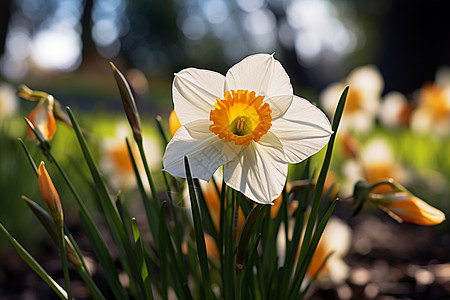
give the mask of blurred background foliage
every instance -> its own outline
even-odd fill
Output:
[[[384,79],[383,95],[396,90],[410,98],[424,83],[434,81],[437,69],[450,64],[450,2],[445,0],[419,1],[370,0],[366,1],[333,0],[67,0],[1,0],[0,5],[0,79],[15,87],[23,82],[33,89],[45,91],[55,96],[62,104],[71,106],[82,121],[82,126],[98,136],[114,134],[116,124],[125,120],[120,99],[108,62],[113,61],[125,74],[135,92],[137,104],[145,126],[155,128],[154,116],[158,114],[167,118],[172,109],[171,88],[173,73],[190,66],[210,69],[223,73],[232,65],[250,54],[261,52],[275,53],[276,58],[281,61],[291,78],[296,94],[318,103],[319,92],[331,83],[342,80],[356,67],[369,64],[376,65]],[[33,104],[17,100],[20,104],[20,113],[0,119],[0,221],[20,239],[39,241],[40,226],[19,198],[23,194],[38,198],[37,182],[17,138],[26,139],[26,128],[22,118],[32,110]],[[437,205],[449,215],[450,208],[448,201],[450,170],[450,143],[448,137],[418,136],[406,129],[388,130],[377,127],[371,136],[383,135],[391,144],[399,161],[420,174],[420,180],[415,181],[413,191],[433,205]],[[80,189],[86,199],[94,198],[78,148],[71,146],[75,138],[66,125],[59,125],[52,145],[57,156],[75,182],[84,188]],[[37,161],[43,159],[42,154],[31,142],[25,141]],[[54,181],[63,196],[66,186],[59,177],[55,175]],[[439,173],[439,180],[422,181],[434,174]],[[337,149],[336,166],[344,159]],[[361,143],[370,140],[369,136],[359,136]],[[7,242],[0,238],[0,247]],[[33,242],[26,244],[32,248]]]

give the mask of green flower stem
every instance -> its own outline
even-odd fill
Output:
[[[125,138],[126,142],[128,151],[135,175],[137,181],[137,185],[141,195],[144,207],[146,213],[147,221],[151,231],[154,238],[154,242],[157,249],[159,248],[159,241],[158,218],[158,210],[152,205],[145,189],[134,157],[130,145],[128,138]]]
[[[39,276],[46,282],[61,299],[69,299],[67,293],[42,267],[19,243],[15,240],[0,222],[0,228],[1,232],[5,235],[11,244],[19,255],[35,272]]]
[[[159,198],[157,194],[150,169],[147,161],[144,149],[142,140],[140,141],[136,140],[138,147],[144,166],[144,167],[147,177],[149,183],[152,196],[157,211],[159,211],[160,206],[159,203]]]
[[[65,286],[68,296],[69,300],[70,299],[72,298],[72,294],[70,284],[70,280],[68,268],[67,260],[64,237],[65,237],[64,228],[63,226],[57,228],[58,236],[59,246],[61,258],[64,277],[65,282]]]
[[[203,232],[201,226],[201,221],[197,198],[196,197],[195,189],[189,166],[188,158],[184,157],[185,170],[187,178],[188,184],[191,207],[193,217],[196,243],[199,261],[203,283],[203,289],[205,294],[205,298],[208,300],[214,299],[212,292],[211,285],[211,281],[208,263],[205,241]]]
[[[388,180],[384,180],[374,183],[369,186],[369,190],[372,190],[377,187],[381,185],[382,185],[386,184],[391,186],[396,192],[406,192],[406,189],[405,189],[397,184],[394,183],[394,180],[390,179]]]
[[[320,221],[316,229],[306,252],[305,259],[299,261],[298,265],[300,265],[300,272],[296,272],[296,274],[294,277],[294,281],[288,299],[293,300],[297,298],[296,295],[297,295],[307,271],[310,262],[313,256],[321,237],[329,219],[338,201],[336,198],[330,206],[324,216]]]
[[[104,297],[99,290],[88,271],[84,260],[80,250],[76,242],[73,237],[70,233],[64,224],[64,230],[66,237],[66,245],[71,243],[81,264],[74,264],[79,274],[83,280],[89,288],[95,300],[104,300]],[[33,212],[38,219],[47,231],[50,236],[55,243],[58,244],[58,239],[57,228],[51,217],[46,210],[30,199],[23,195],[22,198]]]
[[[131,222],[132,224],[132,228],[134,240],[136,247],[136,251],[141,272],[141,279],[145,288],[144,293],[145,299],[154,300],[153,295],[149,277],[148,268],[145,258],[143,245],[138,225],[135,218],[132,218]]]
[[[34,161],[26,146],[21,138],[18,138],[19,141],[22,147],[23,148],[28,159],[36,176],[38,175],[38,170]]]
[[[96,189],[104,215],[108,223],[109,227],[111,233],[117,249],[119,253],[119,259],[130,280],[130,289],[136,298],[140,296],[136,285],[136,279],[139,275],[138,265],[136,257],[133,253],[128,233],[126,232],[124,228],[116,207],[115,207],[106,187],[106,185],[95,162],[82,133],[81,129],[70,108],[65,107],[71,121],[85,160],[89,168],[92,177],[95,183]],[[142,282],[137,281],[137,285]],[[141,291],[145,288],[141,286]]]
[[[88,287],[94,300],[105,300],[105,298],[101,292],[98,288],[92,277],[86,267],[83,265],[78,268],[78,273]]]
[[[81,199],[67,175],[55,158],[51,152],[48,153],[51,159],[55,164],[60,173],[63,177],[72,193],[75,199],[85,222],[88,227],[89,233],[94,238],[91,242],[95,243],[95,248],[98,248],[100,256],[98,258],[102,267],[107,274],[106,278],[111,288],[117,296],[117,299],[121,299],[121,297],[125,297],[122,299],[128,299],[127,293],[121,284],[118,278],[117,270],[111,257],[109,253],[105,243],[98,230],[84,203]]]
[[[336,136],[340,120],[343,112],[348,91],[349,87],[346,87],[342,93],[334,116],[332,127],[333,132],[331,135],[327,148],[324,160],[319,176],[313,198],[311,210],[307,224],[299,257],[299,262],[303,262],[307,254],[307,249],[310,247],[311,239],[316,222],[321,198],[322,194],[323,188],[330,164],[333,150],[334,143]],[[298,263],[295,275],[296,278],[300,270]]]

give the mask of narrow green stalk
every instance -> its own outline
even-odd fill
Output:
[[[147,178],[149,183],[152,196],[153,200],[158,211],[159,209],[159,199],[153,180],[152,176],[146,157],[145,152],[142,141],[136,141],[141,157],[144,167]]]
[[[94,300],[104,300],[104,297],[98,289],[92,277],[89,273],[82,254],[76,242],[73,238],[65,225],[64,229],[66,241],[65,240],[66,247],[69,243],[72,245],[78,259],[81,264],[72,261],[78,272],[90,290]],[[57,228],[51,217],[46,210],[45,210],[35,202],[23,195],[22,198],[38,219],[47,231],[50,236],[55,243],[58,244],[58,239]]]
[[[244,266],[245,256],[247,252],[248,247],[251,235],[253,233],[253,229],[259,214],[262,205],[257,204],[252,210],[249,215],[248,215],[241,232],[239,237],[237,249],[236,267],[236,271],[239,276]]]
[[[195,193],[195,189],[191,174],[189,163],[187,156],[184,159],[185,166],[185,170],[188,183],[190,200],[194,224],[195,236],[199,261],[203,283],[203,289],[207,300],[210,300],[214,299],[212,294],[210,273],[209,271],[207,255],[205,242],[202,227],[200,215],[198,204]]]
[[[0,222],[0,229],[2,233],[3,233],[19,255],[35,272],[39,276],[45,281],[50,288],[52,288],[55,293],[62,299],[69,299],[66,291],[51,277],[33,257],[15,240]]]
[[[296,272],[294,279],[293,285],[292,285],[288,299],[290,300],[294,300],[300,288],[307,271],[310,262],[313,256],[322,235],[328,221],[335,207],[338,202],[337,198],[330,206],[323,218],[319,223],[315,231],[310,244],[309,244],[304,260],[299,261],[299,272]]]
[[[118,252],[120,261],[130,280],[130,288],[136,298],[140,296],[136,286],[136,279],[139,275],[138,264],[132,250],[128,234],[124,229],[123,224],[118,213],[117,209],[114,205],[99,170],[87,145],[83,135],[81,129],[70,108],[65,107],[71,121],[84,157],[96,186],[96,190],[98,194],[102,209],[107,221]],[[141,290],[145,289],[141,285]],[[137,281],[139,285],[140,281]]]
[[[32,168],[37,176],[38,174],[38,170],[34,161],[26,146],[21,138],[18,138],[19,141],[24,150],[27,157],[30,163]]]
[[[162,138],[164,142],[164,146],[168,144],[168,140],[166,136],[165,131],[163,128],[162,123],[162,119],[160,115],[157,115],[155,118],[157,125],[159,131]]]
[[[143,184],[135,159],[132,152],[128,138],[125,138],[126,142],[128,151],[135,175],[137,181],[137,185],[141,195],[144,207],[146,213],[147,221],[151,231],[154,238],[154,242],[157,249],[159,248],[159,241],[158,218],[157,209],[154,205],[154,203],[151,203]]]
[[[149,277],[148,268],[145,258],[143,245],[138,225],[135,218],[132,218],[131,221],[134,240],[136,247],[136,251],[141,272],[141,279],[145,288],[144,293],[146,299],[154,300],[153,295]]]
[[[64,277],[65,282],[65,286],[68,296],[69,300],[70,299],[72,298],[72,294],[70,284],[69,269],[68,271],[67,257],[65,247],[65,243],[64,239],[65,235],[64,231],[64,227],[58,227],[58,239],[59,243],[58,243],[60,251],[61,258]]]
[[[168,273],[168,259],[166,243],[168,242],[166,236],[167,233],[166,228],[166,213],[167,215],[166,206],[166,202],[163,202],[160,209],[159,218],[159,254],[160,258],[159,260],[160,264],[160,268],[161,290],[162,290],[161,297],[164,300],[168,300],[168,293],[167,295],[168,285],[167,281]]]
[[[299,257],[299,262],[304,262],[307,250],[310,245],[314,226],[315,226],[318,214],[323,188],[330,164],[333,150],[334,143],[336,136],[340,120],[341,119],[349,87],[346,87],[342,93],[334,116],[332,127],[333,132],[331,135],[327,148],[324,160],[315,189],[314,196],[312,203],[311,210],[307,224]],[[296,270],[296,277],[299,272],[299,264]]]
[[[82,267],[78,268],[78,273],[88,287],[94,300],[105,300],[105,298],[101,292],[98,288],[92,277],[84,266],[80,266]]]

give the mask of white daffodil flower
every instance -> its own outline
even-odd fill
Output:
[[[332,132],[329,121],[323,112],[306,100],[294,95],[289,77],[280,63],[271,54],[257,54],[248,57],[232,67],[225,76],[212,71],[192,68],[185,69],[176,74],[173,84],[173,93],[174,109],[181,125],[167,146],[163,160],[164,170],[175,176],[186,177],[183,159],[188,157],[193,178],[197,178],[209,181],[214,172],[223,164],[225,183],[257,203],[269,204],[280,195],[286,182],[288,163],[298,163],[317,152],[326,145]]]

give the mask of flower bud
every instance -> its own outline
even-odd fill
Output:
[[[369,194],[368,200],[387,212],[392,217],[401,223],[403,221],[420,225],[436,225],[442,223],[445,219],[445,214],[441,211],[431,206],[422,200],[408,192],[399,192],[395,192],[387,194]]]
[[[138,112],[135,102],[134,98],[129,85],[127,81],[121,72],[117,69],[113,63],[110,63],[113,73],[115,79],[121,96],[123,106],[130,125],[132,129],[133,133],[135,139],[138,144],[142,143],[142,134],[140,118]]]
[[[55,118],[53,112],[53,107],[54,101],[53,96],[49,95],[48,97],[40,101],[34,110],[28,115],[28,119],[41,134],[46,141],[50,141],[53,137],[56,130],[56,125]],[[37,140],[32,130],[28,127],[28,135],[31,140]]]
[[[41,162],[38,169],[38,180],[41,194],[49,209],[52,217],[57,227],[63,227],[63,213],[61,204],[59,196],[47,171],[44,162]]]

